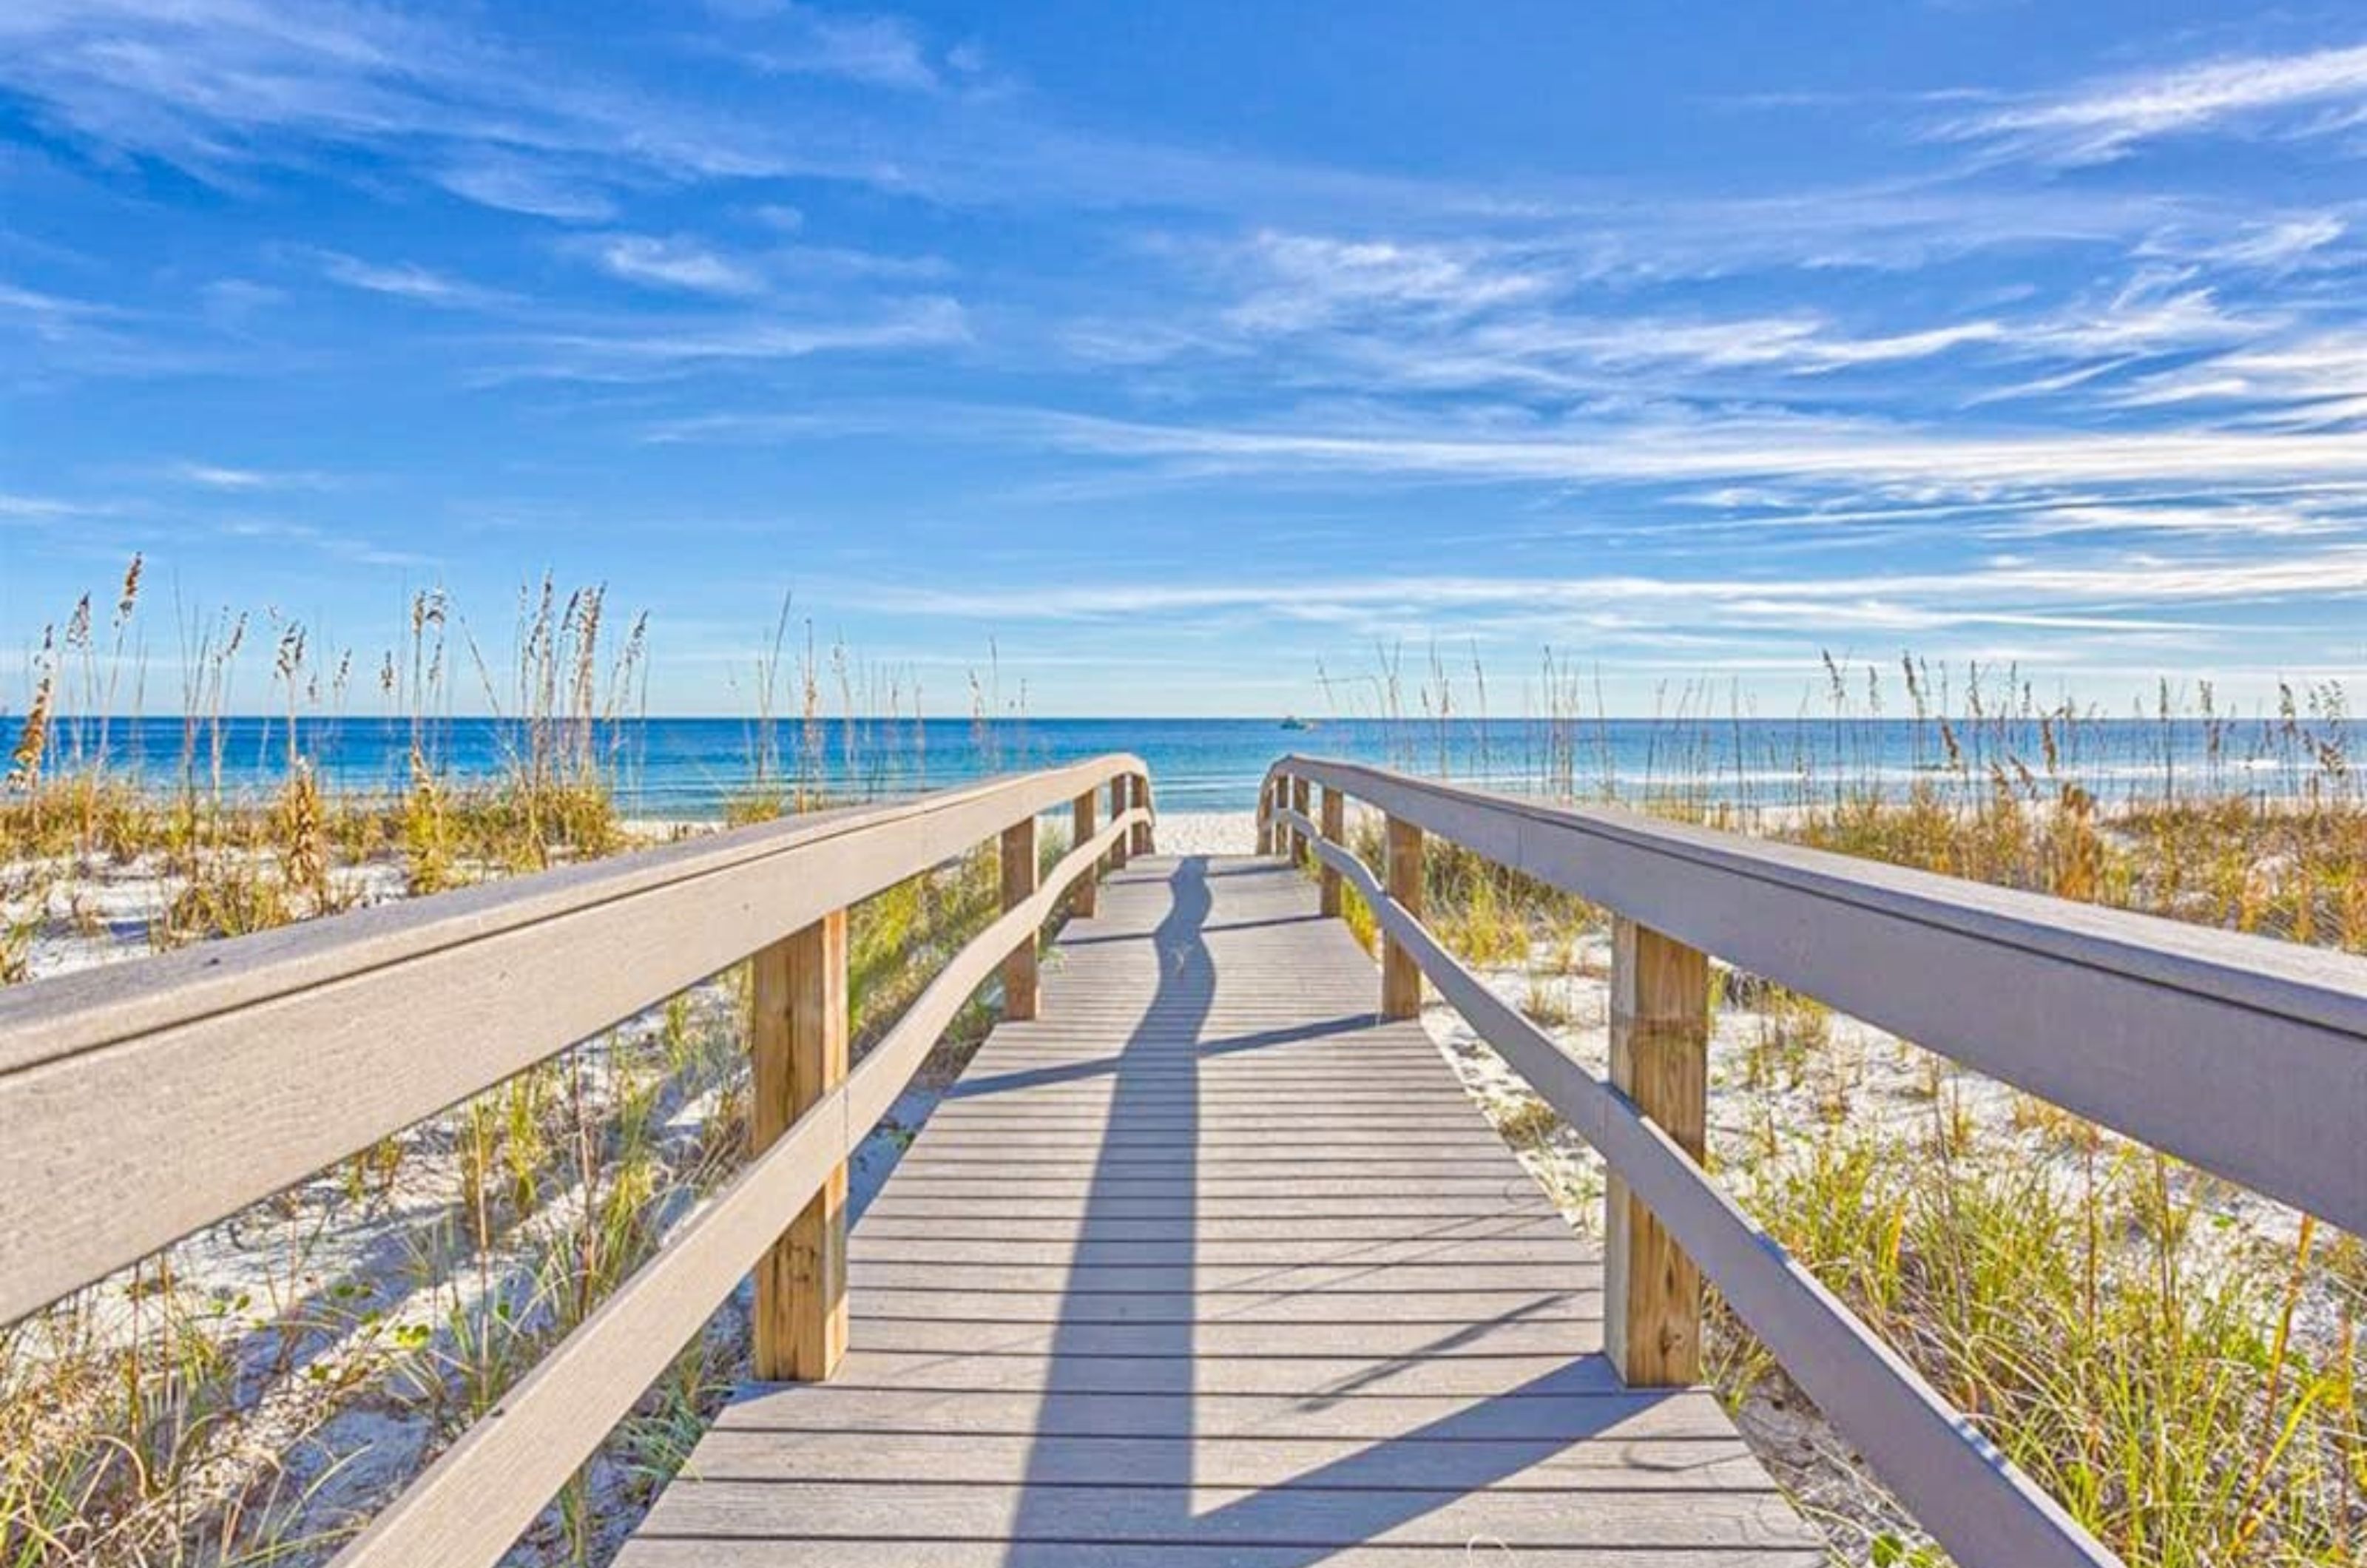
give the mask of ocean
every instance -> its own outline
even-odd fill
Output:
[[[1116,750],[1136,751],[1150,765],[1158,804],[1169,811],[1248,810],[1267,765],[1286,752],[1352,759],[1519,793],[1632,800],[1672,791],[1734,804],[1781,806],[1841,785],[1902,793],[1917,779],[1956,772],[1975,781],[2018,778],[2022,768],[2044,780],[2051,743],[2058,773],[2107,799],[2171,788],[2294,790],[2317,763],[2298,734],[2274,724],[2084,718],[2044,733],[2035,720],[1960,722],[1944,734],[1936,720],[1801,719],[1421,720],[1320,719],[1296,729],[1272,719],[1069,718],[822,720],[809,732],[793,720],[776,725],[772,750],[793,779],[801,770],[832,797],[882,798]],[[750,719],[652,717],[604,724],[595,739],[629,815],[654,818],[711,818],[749,779],[762,736]],[[108,722],[107,761],[156,789],[178,788],[186,780],[234,795],[266,793],[286,776],[289,749],[287,719],[236,716],[213,726],[153,716]],[[406,718],[299,716],[295,750],[338,792],[385,795],[407,785],[412,731]],[[528,750],[526,731],[514,722],[459,716],[427,723],[425,748],[442,776],[462,783],[497,778]],[[51,775],[91,763],[99,750],[96,720],[60,725],[46,766]]]

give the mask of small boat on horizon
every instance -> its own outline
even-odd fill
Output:
[[[1295,715],[1285,716],[1278,728],[1285,731],[1299,731],[1309,730],[1315,728],[1311,722],[1301,718]]]

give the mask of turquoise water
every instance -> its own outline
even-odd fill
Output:
[[[1125,750],[1148,761],[1162,809],[1248,810],[1265,768],[1285,751],[1348,758],[1520,792],[1630,798],[1680,787],[1722,800],[1777,806],[1839,783],[1898,789],[1948,763],[1938,725],[1899,720],[1321,721],[1297,731],[1268,719],[1139,719],[824,721],[810,737],[792,723],[776,727],[775,750],[792,776],[804,764],[833,796],[881,797]],[[2105,796],[2204,783],[2279,790],[2294,784],[2307,766],[2293,739],[2269,726],[2087,719],[2057,740],[2060,771]],[[657,817],[709,817],[749,776],[760,737],[753,722],[724,718],[650,718],[606,725],[598,736],[629,813]],[[231,795],[270,789],[285,773],[289,746],[285,719],[236,716],[190,733],[179,719],[112,720],[107,732],[109,761],[158,788],[213,784],[218,739],[221,786]],[[394,792],[407,784],[411,730],[406,720],[299,720],[299,749],[336,789],[359,793]],[[459,717],[429,726],[427,748],[441,773],[461,781],[497,777],[526,747],[517,726]],[[2022,765],[2041,773],[2045,743],[2035,723],[1988,721],[1956,732],[1963,765],[1976,780]],[[89,762],[98,748],[95,728],[64,726],[54,738],[51,773]]]

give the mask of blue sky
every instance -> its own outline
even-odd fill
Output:
[[[951,712],[989,649],[1036,714],[1321,711],[1316,671],[1369,672],[1381,642],[1488,664],[1501,710],[1547,649],[1601,674],[1614,709],[1649,712],[1663,687],[1707,676],[1782,714],[1816,681],[1818,654],[2020,663],[2037,684],[2117,706],[2166,675],[2259,702],[2275,683],[2367,672],[2367,17],[2356,7],[2152,4],[934,6],[863,12],[772,0],[418,7],[317,0],[10,0],[0,11],[1,635],[18,651],[141,550],[151,567],[150,686],[176,684],[172,608],[270,607],[372,668],[416,589],[443,583],[489,647],[505,641],[520,581],[607,581],[614,608],[651,611],[655,708],[736,712],[781,599]]]

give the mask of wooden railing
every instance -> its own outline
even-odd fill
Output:
[[[1735,1311],[1939,1543],[1967,1567],[2036,1568],[2118,1562],[1723,1193],[1702,1168],[1711,953],[2091,1120],[2359,1234],[2367,1232],[2367,961],[1598,808],[1557,807],[1349,763],[1289,756],[1274,764],[1259,799],[1260,848],[1319,863],[1327,912],[1352,883],[1384,933],[1382,1011],[1400,1017],[1418,1011],[1422,976],[1603,1156],[1608,1169],[1605,1348],[1631,1385],[1689,1382],[1698,1374],[1700,1273],[1715,1282]],[[1613,910],[1614,919],[1609,1081],[1594,1077],[1444,948],[1419,919],[1426,834]],[[1353,797],[1383,813],[1387,864],[1378,874],[1344,847],[1344,801]],[[1320,825],[1308,813],[1309,784],[1321,787]]]
[[[455,1568],[495,1562],[745,1276],[756,1273],[755,1361],[761,1378],[825,1378],[844,1348],[845,1164],[965,1002],[1000,967],[1011,1014],[1034,1015],[1037,932],[1072,886],[1090,908],[1097,867],[1150,849],[1150,782],[1139,758],[1117,755],[886,805],[810,816],[23,986],[0,994],[0,1325],[6,1325],[746,959],[753,965],[752,1159],[738,1177],[677,1224],[662,1247],[338,1556],[337,1568]],[[994,838],[1001,844],[1002,914],[960,951],[850,1073],[847,1050],[846,908]],[[1074,846],[1038,885],[1036,819],[1063,806],[1072,810]]]

